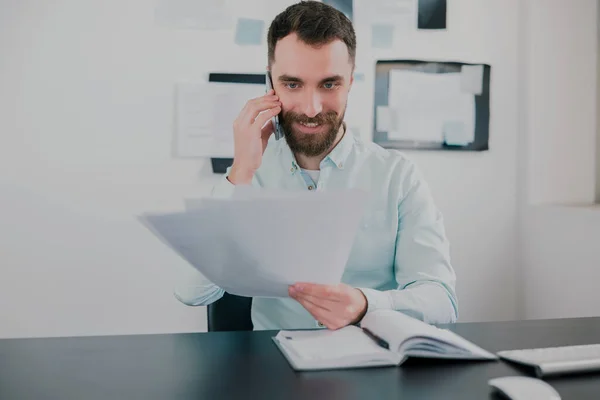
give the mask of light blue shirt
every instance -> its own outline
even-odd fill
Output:
[[[385,149],[371,142],[364,142],[346,132],[340,143],[321,162],[318,182],[314,182],[307,172],[301,170],[285,140],[270,140],[263,156],[263,160],[253,179],[252,186],[291,190],[321,190],[351,188],[360,188],[369,193],[369,199],[341,281],[360,289],[367,299],[367,312],[379,309],[390,309],[399,311],[429,323],[454,323],[459,316],[455,288],[456,277],[450,261],[449,246],[445,233],[442,215],[435,205],[427,185],[415,165],[400,152]],[[304,329],[316,328],[320,324],[293,298],[267,298],[255,297],[253,301],[251,314],[255,330]],[[194,270],[194,274],[175,290],[175,296],[183,303],[196,306],[207,305],[221,298],[225,292]],[[230,197],[235,187],[226,178],[229,168],[223,179],[213,188],[213,197]]]

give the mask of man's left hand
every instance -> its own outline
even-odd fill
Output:
[[[296,300],[318,321],[331,330],[335,330],[360,321],[366,312],[367,308],[367,301],[364,295],[360,290],[341,283],[337,285],[326,285],[310,283],[297,283],[290,286],[288,290],[290,296]]]

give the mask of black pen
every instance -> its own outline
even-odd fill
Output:
[[[389,350],[389,343],[380,337],[371,332],[369,329],[363,327],[362,330],[372,339],[381,347],[386,349]]]

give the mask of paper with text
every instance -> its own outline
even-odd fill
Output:
[[[187,211],[164,214],[144,214],[140,218],[145,225],[166,244],[180,255],[212,282],[229,293],[243,296],[288,297],[288,286],[297,282],[311,282],[325,284],[336,284],[340,282],[365,205],[366,193],[358,190],[316,192],[311,195],[261,197],[255,194],[246,198],[221,200],[212,198],[194,199],[186,202]]]
[[[255,0],[251,1],[243,0],[229,0],[233,8],[236,15],[240,17],[258,19],[265,21],[267,26],[269,26],[272,20],[287,7],[297,2],[294,0]]]
[[[187,84],[183,83],[176,86],[176,155],[180,157],[233,157],[233,123],[244,106],[251,99],[264,95],[266,86],[257,84],[222,83],[212,82],[199,84]]]
[[[354,12],[357,25],[371,26],[376,25],[389,25],[394,27],[394,31],[399,32],[416,31],[418,16],[417,0],[356,0],[354,3]]]
[[[461,90],[465,92],[478,95],[482,94],[483,85],[484,67],[483,65],[463,65],[461,68]]]
[[[461,142],[469,142],[474,140],[475,132],[475,104],[474,95],[461,91],[461,73],[430,73],[402,70],[390,70],[388,103],[390,108],[394,108],[395,125],[393,130],[388,131],[388,138],[394,140],[411,140],[425,142],[443,142],[445,138],[445,130],[453,129],[450,136],[459,138]],[[460,130],[455,126],[458,121]]]
[[[233,21],[228,1],[224,0],[158,0],[155,10],[155,21],[157,25],[175,29],[195,29],[202,30],[229,29]]]

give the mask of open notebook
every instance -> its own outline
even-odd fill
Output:
[[[438,328],[396,311],[386,310],[377,310],[366,315],[359,327],[351,325],[334,331],[328,330],[316,330],[280,331],[273,339],[276,344],[295,370],[316,370],[384,366],[399,366],[409,357],[485,360],[496,360],[498,357],[448,330]]]

